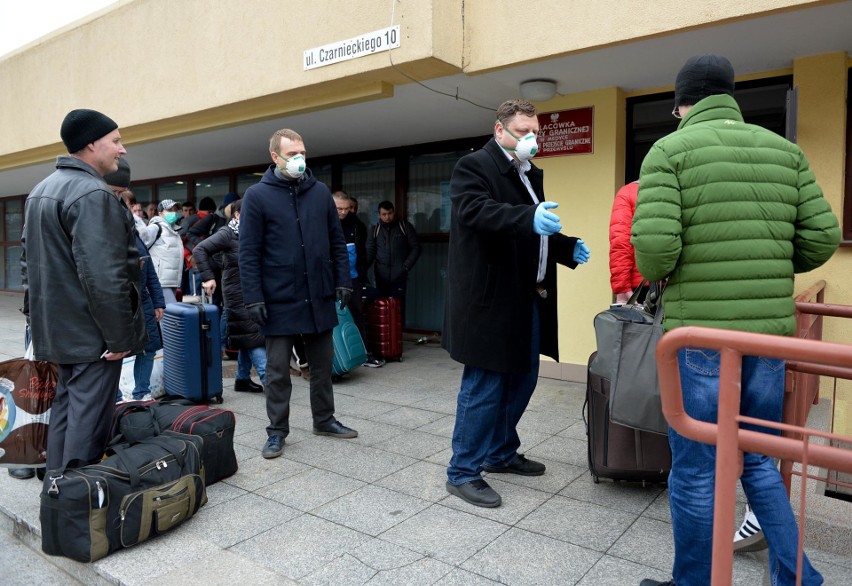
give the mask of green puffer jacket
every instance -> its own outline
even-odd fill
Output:
[[[744,122],[736,101],[728,95],[714,95],[699,101],[682,121],[677,131],[657,141],[643,162],[631,241],[635,249],[637,265],[643,276],[654,281],[670,277],[664,295],[665,329],[693,325],[780,335],[793,335],[795,328],[792,274],[812,270],[827,261],[838,246],[840,233],[837,220],[821,191],[800,148],[772,132]]]

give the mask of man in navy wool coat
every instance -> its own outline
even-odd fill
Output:
[[[314,434],[343,438],[355,438],[358,434],[335,419],[333,390],[331,381],[333,356],[332,330],[338,323],[335,304],[346,307],[352,292],[347,249],[330,189],[315,178],[306,165],[304,141],[299,134],[287,128],[273,133],[269,146],[272,163],[259,183],[248,188],[243,199],[240,226],[239,264],[245,305],[252,319],[261,326],[266,338],[267,362],[266,405],[270,423],[267,428],[268,438],[262,450],[264,459],[281,456],[285,439],[289,433],[289,405],[292,388],[289,369],[289,362],[295,340],[302,336],[310,364],[310,395]]]

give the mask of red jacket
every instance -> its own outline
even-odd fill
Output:
[[[642,283],[643,279],[636,266],[634,249],[630,241],[632,221],[635,210],[639,185],[637,180],[622,187],[616,194],[612,210],[609,230],[611,287],[614,294],[623,293],[635,289]]]

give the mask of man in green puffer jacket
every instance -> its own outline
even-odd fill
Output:
[[[640,272],[649,280],[669,279],[664,293],[665,329],[693,325],[790,336],[795,331],[793,273],[810,271],[826,262],[838,246],[840,235],[837,219],[824,197],[801,149],[769,130],[745,123],[733,95],[735,71],[726,57],[703,55],[690,58],[676,77],[674,115],[682,120],[677,131],[657,141],[643,162],[631,238]],[[669,429],[673,461],[669,482],[675,549],[672,583],[644,580],[641,586],[710,584],[716,448],[688,440]],[[797,543],[795,521],[779,472],[769,457],[745,453],[742,485],[769,543],[770,570],[781,585],[795,583]],[[685,410],[696,419],[716,422],[720,353],[687,347],[678,355]],[[784,361],[759,357],[743,357],[742,402],[744,415],[774,421],[781,420],[784,385]],[[805,557],[801,584],[822,584],[822,578]]]

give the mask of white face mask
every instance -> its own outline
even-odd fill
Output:
[[[517,143],[515,148],[502,147],[508,151],[514,152],[517,157],[520,161],[528,161],[534,157],[538,151],[538,146],[536,140],[536,134],[531,132],[521,137],[518,137],[511,132],[504,124],[503,126],[504,130],[511,136],[516,139]]]
[[[279,159],[286,161],[285,167],[277,166],[278,169],[294,179],[300,178],[304,173],[306,169],[306,161],[304,155],[298,154],[289,159],[279,155]]]

